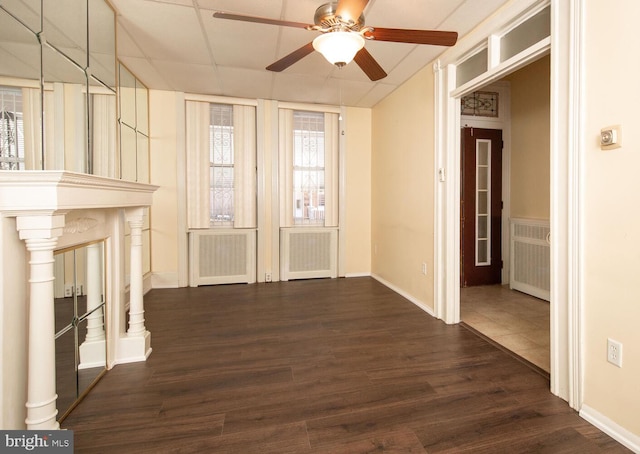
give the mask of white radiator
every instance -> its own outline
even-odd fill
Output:
[[[550,300],[550,229],[548,221],[512,218],[510,222],[511,227],[510,270],[510,288],[517,290],[548,301]]]
[[[280,279],[284,281],[295,279],[320,278],[337,278],[337,261],[338,235],[337,228],[320,228],[302,227],[300,228],[282,228],[280,235]]]
[[[209,230],[194,230],[189,232],[189,264],[190,286],[238,283],[256,283],[256,231],[252,229],[211,229]]]

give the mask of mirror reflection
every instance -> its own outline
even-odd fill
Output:
[[[70,411],[78,400],[106,370],[105,312],[104,240],[68,250],[59,251],[55,255],[55,270],[54,293],[56,341],[56,383],[58,398],[57,406],[61,420]]]
[[[71,0],[62,0],[50,1],[42,1],[43,31],[47,43],[69,58],[82,68],[88,67],[87,4],[85,1]]]
[[[126,180],[149,183],[149,150],[148,105],[148,89],[123,65],[119,63],[119,97],[120,107],[118,120],[120,131],[120,166],[121,178]]]
[[[67,170],[93,174],[93,151],[89,147],[94,112],[89,108],[93,94],[116,96],[115,13],[106,0],[13,0],[0,3],[0,125],[0,167],[4,170]],[[106,132],[112,134],[115,155],[115,112],[107,110],[98,113],[101,121],[108,113],[113,126]],[[5,102],[5,92],[20,90],[18,98],[9,92],[10,101]],[[41,92],[45,104],[41,106]],[[104,176],[119,177],[115,173]]]
[[[115,25],[115,13],[108,4],[102,1],[93,0],[89,4],[89,65],[93,77],[107,87],[110,87],[115,93],[116,85],[115,69],[116,65],[116,51],[114,31]]]

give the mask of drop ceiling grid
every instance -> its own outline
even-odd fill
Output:
[[[372,107],[448,48],[443,47],[367,41],[367,49],[389,75],[375,83],[369,80],[354,62],[340,71],[315,52],[280,73],[265,71],[266,66],[313,40],[317,33],[301,29],[218,19],[212,17],[213,12],[218,10],[275,19],[312,23],[315,10],[325,0],[140,0],[110,0],[119,13],[117,20],[125,30],[118,33],[119,53],[129,69],[151,88],[239,97],[273,99],[284,101],[340,104],[338,85],[342,87],[342,103],[362,107]],[[464,35],[509,0],[404,0],[400,3],[393,0],[370,0],[365,12],[367,24],[387,28],[410,28],[452,30]]]

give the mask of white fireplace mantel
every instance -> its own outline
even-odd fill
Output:
[[[3,337],[0,343],[0,391],[4,392],[5,384],[14,396],[24,397],[26,405],[21,406],[19,400],[13,399],[11,414],[19,415],[26,410],[26,429],[46,430],[59,428],[56,387],[54,314],[54,255],[56,248],[105,240],[107,247],[105,264],[106,323],[106,365],[109,369],[115,364],[145,360],[151,352],[150,335],[144,324],[142,256],[143,241],[141,228],[144,224],[146,208],[152,206],[153,194],[159,186],[65,171],[0,171],[0,250],[4,259],[0,266],[0,282],[6,283],[0,288],[0,332],[8,325],[3,320],[4,313],[11,313],[13,319],[20,322],[11,324],[12,336]],[[125,329],[126,294],[130,299],[130,328]],[[129,260],[129,288],[126,292],[125,263]],[[25,428],[19,421],[12,421],[12,427]],[[9,257],[20,266],[9,266]],[[10,341],[11,349],[4,348]]]
[[[66,171],[0,171],[0,211],[7,215],[23,215],[29,213],[42,213],[61,212],[77,209],[125,208],[151,205],[153,194],[159,186]]]

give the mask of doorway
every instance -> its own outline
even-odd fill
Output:
[[[513,273],[521,268],[525,262],[517,261],[518,266],[511,267],[510,260],[514,257],[522,257],[520,242],[516,242],[515,247],[511,247],[518,234],[511,238],[511,221],[515,222],[516,230],[520,224],[515,221],[548,222],[550,215],[550,154],[549,137],[550,131],[549,78],[550,58],[545,56],[503,78],[501,82],[509,85],[508,108],[501,111],[505,147],[503,172],[505,176],[502,195],[505,209],[501,213],[504,220],[503,231],[502,251],[492,251],[492,258],[502,252],[501,259],[507,269],[500,278],[489,281],[475,281],[468,278],[469,253],[463,246],[472,242],[468,217],[473,215],[465,200],[460,209],[461,227],[460,234],[461,248],[460,252],[461,270],[460,311],[462,321],[478,332],[547,373],[550,371],[550,306],[548,301],[510,289]],[[469,154],[467,148],[473,149],[475,140],[470,142],[468,128],[463,128],[460,145],[461,153],[461,199],[475,198],[466,176],[474,170],[467,162]],[[479,124],[464,116],[461,124],[473,126]],[[473,127],[473,134],[482,138],[482,129]],[[545,266],[534,270],[539,273]],[[545,271],[549,273],[548,262]]]

